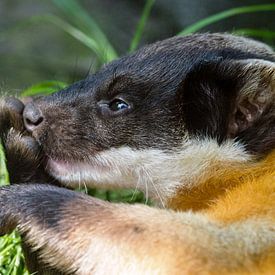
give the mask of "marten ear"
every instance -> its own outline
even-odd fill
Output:
[[[227,138],[236,138],[259,121],[262,117],[270,108],[274,108],[275,90],[275,63],[258,59],[246,59],[244,60],[220,60],[201,63],[194,67],[188,74],[180,86],[179,91],[182,111],[186,126],[189,133],[201,136],[201,135],[216,138],[220,143]]]
[[[275,63],[262,60],[251,59],[249,60],[245,60],[232,63],[236,66],[238,73],[237,78],[239,89],[236,97],[234,106],[229,118],[228,129],[228,137],[236,137],[240,133],[248,129],[265,114],[265,112],[271,108],[274,108],[275,90]]]

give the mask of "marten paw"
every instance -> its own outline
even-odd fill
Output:
[[[48,180],[48,176],[43,169],[43,154],[39,145],[29,134],[25,129],[22,116],[24,108],[24,104],[19,100],[15,98],[5,98],[0,101],[0,136],[6,156],[7,162],[7,166],[11,183],[38,182]]]
[[[22,132],[24,129],[23,118],[22,116],[24,108],[24,104],[19,100],[15,98],[9,97],[0,100],[0,137],[4,143],[7,136],[8,131],[12,128],[17,131]]]

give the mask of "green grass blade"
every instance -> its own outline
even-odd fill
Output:
[[[109,41],[104,33],[93,18],[92,18],[76,0],[52,0],[53,3],[66,15],[66,19],[81,32],[85,34],[93,40],[97,41],[99,48],[102,52],[102,55],[107,55],[106,60],[110,61],[118,57],[117,53],[112,45]]]
[[[91,49],[102,63],[108,62],[112,60],[117,57],[116,56],[112,51],[109,51],[107,47],[102,48],[102,47],[98,42],[97,40],[86,34],[79,29],[73,26],[72,25],[56,16],[52,15],[48,14],[50,15],[44,15],[32,17],[30,20],[34,23],[43,22],[48,22],[53,24],[86,46]]]
[[[0,186],[8,185],[9,181],[9,178],[7,169],[6,164],[6,160],[4,150],[0,139]]]
[[[275,4],[266,4],[262,5],[256,5],[240,7],[227,10],[213,15],[199,21],[194,24],[193,24],[186,28],[177,35],[186,35],[197,31],[209,25],[224,19],[230,17],[241,14],[268,11],[275,11]]]
[[[86,33],[90,32],[94,34],[99,38],[103,40],[108,39],[93,18],[82,8],[77,1],[73,0],[52,0],[52,1],[65,15],[67,20],[72,24]]]
[[[271,31],[266,29],[236,29],[238,30],[233,30],[233,32],[234,34],[250,36],[255,37],[257,37],[270,40],[275,39],[275,31]]]
[[[8,35],[12,35],[14,33],[32,25],[42,24],[49,23],[54,25],[74,38],[94,52],[100,63],[106,63],[111,61],[117,57],[117,53],[108,46],[108,43],[99,42],[96,36],[88,35],[79,29],[62,19],[54,15],[48,14],[43,15],[35,16],[22,20],[12,27],[0,33],[0,41],[4,41]]]
[[[145,26],[150,14],[152,8],[155,2],[155,0],[147,0],[143,9],[143,11],[141,17],[139,21],[133,38],[130,45],[129,52],[133,52],[137,47],[140,41]]]
[[[22,254],[22,249],[20,245],[20,239],[19,235],[15,232],[11,233],[11,234],[0,237],[0,274],[10,274],[14,275],[21,274],[27,275],[28,273],[25,268],[23,255]],[[0,186],[9,185],[9,178],[6,163],[5,153],[1,141],[0,144]]]
[[[58,81],[45,81],[31,86],[21,92],[21,96],[25,97],[28,96],[43,95],[47,95],[55,92],[59,90],[63,89],[68,86],[68,84],[64,82]]]

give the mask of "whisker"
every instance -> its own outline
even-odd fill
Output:
[[[149,197],[148,190],[148,185],[146,180],[145,182],[145,192],[146,190],[145,195],[145,204],[148,204]]]
[[[130,200],[131,201],[133,201],[134,197],[137,192],[139,184],[139,181],[137,181],[134,191]]]
[[[73,82],[77,81],[76,80],[76,74],[78,67],[78,57],[76,57],[75,60],[74,68],[72,76]]]
[[[149,183],[151,183],[153,187],[156,192],[155,194],[156,194],[159,199],[161,203],[163,208],[165,208],[165,206],[163,198],[156,187],[148,169],[144,169],[144,173],[146,174],[146,178],[147,178]]]
[[[85,194],[88,194],[88,189],[86,184],[84,180],[83,182],[84,187],[85,191]]]
[[[162,197],[155,185],[152,179],[151,181],[152,185],[156,191],[157,194],[159,198],[163,208],[166,208]]]
[[[78,174],[78,187],[81,191],[81,186],[80,173],[76,173]]]
[[[86,78],[90,75],[92,67],[93,67],[94,63],[94,61],[91,61],[88,69],[86,73],[84,78]]]

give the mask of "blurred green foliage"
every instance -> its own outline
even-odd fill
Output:
[[[63,14],[62,18],[51,14],[41,16],[31,17],[29,23],[50,23],[62,30],[90,49],[97,57],[99,66],[105,63],[109,62],[118,57],[117,52],[98,24],[76,0],[52,0],[53,4],[57,6]],[[15,231],[11,234],[0,238],[0,274],[10,275],[9,274],[15,275],[28,274],[24,266],[24,261],[20,244],[20,238]],[[199,21],[180,32],[179,35],[186,35],[204,29],[211,24],[229,17],[254,12],[275,11],[275,4],[265,4],[251,6],[234,8],[208,17]],[[130,190],[124,190],[117,192],[105,190],[91,189],[86,192],[92,195],[108,201],[133,203],[136,202],[144,203],[145,201],[143,194],[139,192]],[[66,87],[70,83],[65,83],[61,81],[46,81],[34,85],[24,90],[20,95],[25,96],[46,95]],[[156,0],[146,0],[142,14],[139,21],[134,35],[129,47],[129,52],[135,51],[138,46],[155,1]],[[275,31],[266,29],[238,29],[231,31],[235,33],[260,38],[267,42],[275,41]],[[1,145],[0,150],[0,185],[8,184],[8,174],[6,170],[4,153]]]

